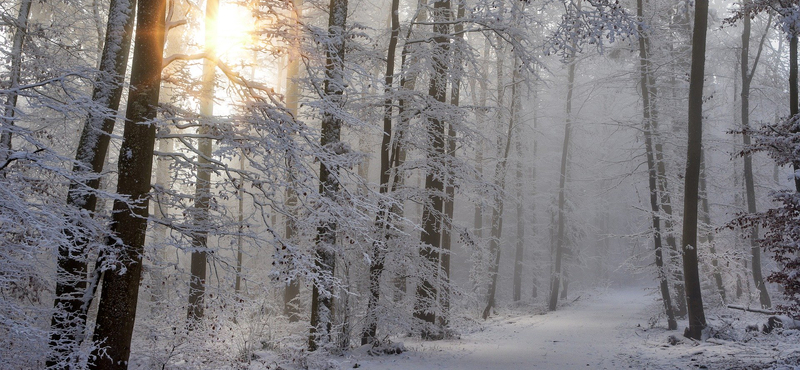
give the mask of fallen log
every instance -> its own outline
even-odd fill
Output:
[[[739,305],[728,305],[727,307],[731,309],[741,310],[743,311],[759,313],[770,315],[777,315],[778,313],[774,311],[765,309],[747,307]]]

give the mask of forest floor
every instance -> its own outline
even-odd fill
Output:
[[[746,330],[747,326],[766,322],[766,315],[720,308],[707,311],[712,337],[701,342],[686,339],[681,334],[686,322],[679,322],[679,331],[664,330],[665,319],[653,316],[659,309],[659,304],[652,295],[643,289],[628,288],[619,290],[610,289],[582,294],[577,300],[573,298],[556,312],[541,314],[510,309],[497,315],[456,339],[437,341],[421,341],[402,337],[406,351],[398,355],[370,356],[362,348],[335,360],[342,369],[357,368],[368,370],[452,369],[457,370],[502,369],[785,369],[800,369],[800,330],[784,330],[779,333],[766,334]]]

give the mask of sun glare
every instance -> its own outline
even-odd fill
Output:
[[[235,58],[242,58],[249,53],[249,49],[252,45],[252,35],[254,22],[248,10],[240,6],[226,2],[222,2],[218,13],[216,35],[215,40],[216,52],[221,56],[227,56]]]

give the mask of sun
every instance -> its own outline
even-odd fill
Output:
[[[214,45],[218,56],[224,56],[236,58],[244,56],[252,45],[253,41],[254,22],[249,10],[232,2],[221,1],[217,17],[215,30]]]

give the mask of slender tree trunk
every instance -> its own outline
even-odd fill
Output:
[[[200,100],[200,114],[203,121],[198,129],[198,146],[197,169],[194,211],[194,230],[192,234],[192,249],[190,265],[191,271],[187,318],[191,320],[200,320],[204,315],[205,286],[207,263],[207,223],[209,219],[209,206],[210,198],[212,165],[210,160],[212,155],[212,140],[206,136],[210,133],[213,118],[214,94],[214,83],[216,66],[213,60],[216,54],[216,24],[219,7],[219,0],[207,0],[205,20],[205,49],[206,57],[203,64],[202,84]]]
[[[14,32],[11,49],[11,67],[9,71],[9,78],[10,82],[5,103],[4,113],[0,120],[0,127],[3,131],[0,134],[0,163],[5,162],[9,156],[12,150],[11,139],[14,124],[14,118],[16,111],[16,107],[19,94],[18,89],[20,85],[22,66],[22,55],[25,38],[27,31],[32,0],[22,0],[20,6],[17,19],[15,23],[16,28]]]
[[[397,44],[400,30],[399,15],[399,0],[392,0],[391,7],[391,32],[387,55],[387,61],[384,79],[385,86],[384,91],[385,98],[384,102],[383,131],[380,162],[381,166],[379,192],[384,196],[388,196],[392,169],[392,116],[394,69]],[[386,243],[390,238],[391,221],[393,223],[392,203],[387,199],[381,201],[380,208],[377,216],[376,225],[383,234],[383,240],[374,242],[370,267],[369,296],[364,328],[361,339],[361,344],[374,344],[376,340],[378,314],[377,309],[380,299],[380,281],[383,273],[387,247]]]
[[[688,135],[687,158],[685,177],[683,226],[682,239],[683,263],[686,291],[689,326],[685,332],[686,336],[697,340],[701,339],[701,332],[706,326],[698,267],[698,251],[697,236],[699,176],[702,147],[702,115],[704,72],[708,10],[708,0],[695,0],[695,15],[692,44],[692,59],[690,79],[688,117]]]
[[[128,197],[128,201],[116,200],[113,208],[112,231],[117,242],[110,246],[117,260],[101,262],[107,267],[103,277],[103,293],[99,305],[94,334],[94,343],[100,343],[103,350],[97,349],[92,353],[96,360],[90,369],[126,369],[130,353],[141,272],[141,263],[147,223],[155,134],[155,125],[151,123],[156,116],[160,86],[165,24],[165,0],[140,0],[138,5],[136,33],[124,133],[120,152],[128,155],[121,155],[119,159],[117,194]],[[115,266],[112,271],[110,264]]]
[[[243,235],[245,226],[244,223],[244,176],[240,175],[239,182],[237,185],[238,210],[238,230],[237,237],[236,268],[236,273],[234,291],[237,296],[241,293],[242,270],[243,258]],[[243,151],[239,157],[240,160],[239,165],[239,169],[243,172],[245,168],[245,156]]]
[[[299,112],[300,87],[297,79],[300,73],[301,51],[300,39],[301,35],[299,30],[303,0],[293,0],[293,17],[294,25],[297,29],[294,33],[293,44],[289,56],[289,63],[287,68],[286,85],[286,108],[297,121]],[[293,244],[296,235],[295,212],[298,201],[297,195],[293,187],[296,180],[291,159],[287,156],[288,177],[287,182],[291,186],[287,186],[285,194],[287,208],[291,214],[285,217],[284,230],[284,238]],[[301,318],[301,311],[298,305],[297,298],[300,292],[300,282],[296,278],[284,286],[284,315],[288,317],[290,322],[298,322]]]
[[[93,191],[99,188],[103,168],[121,97],[131,41],[133,27],[135,0],[113,0],[110,5],[106,36],[100,62],[100,72],[93,91],[93,103],[108,110],[100,114],[90,112],[84,124],[75,159],[79,164],[73,167],[73,172],[86,174],[87,178],[84,182],[71,184],[67,199],[67,204],[90,212],[96,211],[97,197]],[[47,366],[61,368],[74,346],[80,345],[76,337],[82,336],[85,330],[91,290],[87,290],[87,271],[86,240],[77,239],[70,235],[69,231],[64,231],[68,236],[68,242],[59,246],[58,265],[58,275],[54,305],[55,310],[51,320],[52,332],[50,338],[50,345],[54,350],[53,357],[48,360]],[[71,224],[80,225],[80,220],[70,220]]]
[[[548,307],[550,311],[556,310],[557,306],[561,275],[564,244],[565,240],[566,208],[566,182],[572,120],[571,119],[572,102],[576,65],[576,61],[574,56],[572,56],[568,68],[568,79],[566,103],[566,116],[565,133],[562,152],[559,187],[558,208],[558,218],[555,253],[554,269],[551,280],[551,289]]]
[[[328,37],[331,43],[326,54],[326,74],[323,99],[328,99],[330,104],[338,108],[343,107],[344,101],[343,97],[345,84],[344,76],[345,37],[348,0],[331,0],[329,7],[329,18]],[[314,351],[330,342],[333,316],[333,287],[323,278],[313,284],[310,326],[309,350]],[[334,276],[336,256],[333,250],[336,243],[336,231],[339,224],[334,220],[328,220],[318,227],[315,251],[317,268],[323,276]],[[321,145],[325,151],[331,151],[340,144],[342,120],[335,112],[325,108],[322,113]],[[338,179],[338,167],[323,160],[320,164],[320,194],[334,202],[338,197],[340,186]]]
[[[512,141],[514,127],[516,124],[513,114],[508,122],[509,122],[504,145],[503,153],[496,165],[495,172],[495,186],[498,191],[494,196],[493,202],[492,225],[490,244],[490,253],[494,260],[490,266],[490,281],[487,304],[482,314],[483,320],[487,319],[496,305],[496,294],[500,257],[500,240],[502,235],[503,219],[504,197],[507,169],[508,158]],[[511,112],[516,109],[512,100]],[[512,91],[516,90],[516,85],[512,85]]]
[[[532,164],[530,172],[530,185],[532,189],[531,211],[530,214],[531,220],[529,224],[534,225],[534,233],[536,233],[535,224],[536,226],[535,197],[536,193],[537,167],[536,161],[538,157],[538,142],[537,138],[538,134],[538,99],[537,86],[534,84],[532,97],[533,111],[532,123],[534,135],[533,140],[532,158],[531,162]],[[532,299],[538,298],[538,288],[539,280],[536,267],[536,264],[531,264],[532,280]]]
[[[520,120],[520,109],[521,101],[518,84],[520,85],[520,69],[518,58],[515,58],[515,66],[512,76],[512,104],[514,108],[511,113],[514,121],[516,122],[515,133],[517,137],[515,147],[517,156],[516,171],[516,186],[517,190],[516,209],[516,245],[512,292],[513,290],[513,301],[517,302],[521,300],[522,276],[523,264],[524,260],[525,232],[524,193],[523,190],[524,185],[523,172],[522,127]]]
[[[741,60],[740,64],[742,81],[741,92],[741,119],[743,131],[743,141],[745,148],[750,145],[751,138],[747,131],[749,127],[749,97],[751,82],[760,57],[766,35],[769,29],[769,24],[760,45],[752,67],[752,71],[748,71],[751,27],[751,18],[746,16],[743,21]],[[754,283],[759,290],[761,308],[771,308],[771,301],[763,277],[762,273],[760,248],[757,241],[760,232],[757,224],[751,229],[750,240],[752,263],[752,271]],[[752,158],[749,153],[744,153],[744,176],[747,200],[748,213],[756,214],[756,205]]]
[[[638,41],[640,62],[640,86],[643,104],[643,113],[646,153],[648,168],[648,181],[650,193],[650,202],[652,214],[652,224],[655,252],[655,259],[662,300],[668,320],[668,330],[674,330],[678,328],[673,311],[667,276],[664,266],[662,240],[661,236],[657,182],[658,175],[655,161],[653,137],[652,110],[655,103],[650,100],[655,98],[649,85],[649,38],[640,24],[639,28],[640,36]],[[637,0],[637,18],[643,22],[643,0]]]
[[[442,315],[438,317],[441,328],[447,327],[450,308],[450,263],[453,225],[455,189],[454,180],[455,175],[452,169],[456,148],[456,131],[453,122],[448,122],[447,129],[447,155],[446,160],[448,171],[445,178],[445,187],[444,214],[442,236],[442,254],[440,260],[442,287],[440,294],[440,299],[442,307]],[[461,76],[463,72],[462,48],[464,47],[463,24],[457,21],[454,26],[455,41],[453,53],[451,97],[450,104],[454,107],[458,107],[460,103]],[[465,12],[464,0],[458,0],[456,15],[457,20],[463,19]]]
[[[714,278],[718,293],[725,304],[726,298],[726,294],[719,266],[717,254],[714,241],[714,231],[711,225],[710,208],[709,204],[706,180],[706,167],[705,156],[703,152],[701,164],[699,186],[700,199],[702,210],[702,219],[703,227],[702,234],[699,238],[701,244],[708,243],[710,253],[712,260],[712,274]]]
[[[393,168],[399,169],[401,165],[405,162],[406,152],[403,142],[404,131],[409,125],[412,115],[406,112],[407,99],[405,93],[415,89],[418,72],[415,70],[408,71],[408,66],[415,65],[418,61],[418,56],[412,53],[413,44],[405,43],[402,48],[401,55],[400,75],[402,76],[400,82],[401,92],[398,101],[398,107],[397,111],[398,123],[394,130],[396,139],[395,141]],[[407,278],[403,273],[394,278],[397,295],[394,296],[394,302],[400,302],[407,293]],[[427,5],[425,0],[418,0],[417,4],[415,21],[419,23],[425,22],[426,18],[426,12],[420,10]],[[399,186],[403,181],[402,172],[398,170],[394,173],[397,179],[392,186]],[[408,40],[412,37],[414,28],[410,26],[407,31],[405,39]],[[403,217],[404,210],[401,206],[397,213],[398,217]]]
[[[790,107],[790,114],[793,119],[797,119],[798,111],[798,34],[792,34],[790,40],[790,71],[789,75]],[[795,174],[794,179],[796,192],[800,193],[800,176],[796,176],[800,169],[800,161],[795,161],[793,164],[793,169]]]
[[[428,162],[434,164],[427,172],[425,184],[428,199],[423,206],[421,241],[423,245],[420,250],[420,256],[434,266],[439,266],[440,262],[441,233],[443,204],[444,199],[441,195],[444,191],[442,176],[437,176],[435,168],[443,168],[445,164],[446,145],[445,121],[439,117],[433,117],[428,121],[427,132],[430,144],[427,154]],[[440,103],[446,103],[446,93],[449,56],[449,27],[447,23],[451,6],[449,0],[435,0],[433,9],[434,33],[432,54],[433,71],[429,86],[429,95]],[[414,317],[428,324],[434,324],[436,320],[436,308],[438,297],[437,288],[434,284],[435,278],[422,276],[420,283],[417,287]],[[441,338],[442,333],[434,330],[430,326],[422,331],[422,337],[428,339],[437,339]]]

